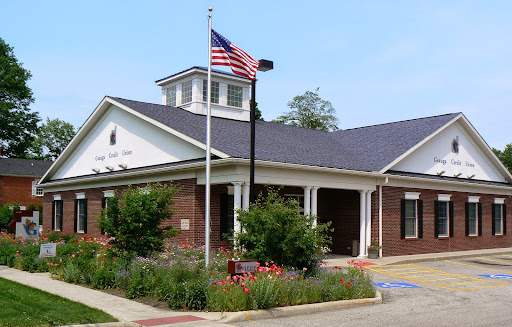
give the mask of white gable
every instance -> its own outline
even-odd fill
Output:
[[[493,164],[488,155],[486,149],[482,149],[477,141],[471,136],[472,132],[468,131],[458,120],[447,127],[399,162],[389,169],[399,171],[451,177],[457,177],[460,179],[470,179],[500,182],[507,182],[506,176],[500,172],[501,170]],[[453,148],[454,140],[458,142],[458,154]]]
[[[95,169],[101,173],[113,170],[121,170],[175,162],[205,157],[205,151],[159,128],[154,125],[115,106],[111,105],[101,118],[87,134],[81,142],[75,146],[72,153],[56,172],[52,174],[51,179],[58,179],[95,174]],[[110,142],[112,133],[115,133],[115,142]]]

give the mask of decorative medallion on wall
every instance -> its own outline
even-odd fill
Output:
[[[116,143],[116,134],[117,126],[115,126],[115,128],[111,131],[110,136],[110,145],[115,145]]]
[[[452,152],[458,154],[459,152],[459,140],[457,135],[456,138],[453,139],[452,144]]]

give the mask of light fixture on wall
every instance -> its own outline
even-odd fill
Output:
[[[454,177],[458,177],[463,173],[458,172],[460,173],[454,173]]]
[[[437,175],[439,175],[439,176],[444,174],[445,172],[445,170],[441,170],[443,171],[439,171],[438,170]]]
[[[127,169],[127,164],[123,163],[121,164],[118,165],[118,166],[123,169]]]
[[[472,179],[475,175],[476,174],[472,174],[467,176],[468,179]]]
[[[114,169],[114,167],[112,166],[106,166],[105,168],[110,171],[113,171]]]
[[[92,168],[92,171],[96,172],[94,173],[99,173],[100,171],[100,169],[98,168]]]

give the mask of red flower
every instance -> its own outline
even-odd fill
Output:
[[[349,282],[345,285],[350,286],[351,286],[351,283]]]
[[[340,283],[343,284],[343,279],[340,279]]]
[[[250,293],[250,289],[246,288],[244,288],[244,292],[249,293]]]

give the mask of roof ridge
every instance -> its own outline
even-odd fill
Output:
[[[463,113],[461,112],[455,112],[453,113],[449,113],[431,116],[423,117],[416,118],[403,120],[385,123],[370,125],[357,127],[341,130],[339,131],[346,131],[360,129],[372,127],[387,125],[405,122],[413,121],[417,120],[421,120],[439,117],[453,115],[458,115]]]

